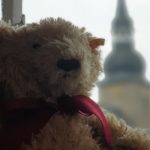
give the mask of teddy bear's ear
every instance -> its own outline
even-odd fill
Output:
[[[3,34],[0,34],[0,44],[3,43],[4,39],[4,38]]]
[[[0,44],[4,42],[3,41],[7,38],[8,34],[6,30],[4,28],[0,28]]]
[[[101,38],[96,38],[91,40],[90,39],[89,44],[92,50],[96,49],[98,46],[103,45],[104,45],[105,40]]]
[[[11,27],[5,28],[7,27],[0,27],[0,44],[1,44],[5,41],[6,43],[6,40],[10,39],[13,34],[14,36],[15,31],[14,30],[13,31]]]
[[[0,43],[2,43],[3,39],[3,34],[0,28]]]
[[[3,39],[0,34],[0,42],[1,44]]]

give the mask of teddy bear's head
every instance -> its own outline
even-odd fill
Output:
[[[69,96],[82,94],[83,95],[88,95],[88,93],[91,89],[97,78],[101,69],[100,60],[100,55],[97,49],[98,46],[103,44],[103,39],[97,39],[87,32],[86,33],[84,28],[79,28],[64,20],[60,18],[56,19],[48,19],[42,20],[37,24],[35,23],[26,25],[26,26],[16,28],[12,28],[7,35],[7,39],[3,41],[5,47],[4,49],[6,53],[1,54],[1,58],[5,59],[5,63],[1,69],[0,78],[1,82],[5,81],[7,85],[5,90],[12,91],[14,97],[38,96],[47,97],[51,97],[56,98],[65,95]],[[8,68],[8,70],[4,72],[5,69]]]
[[[103,44],[103,39],[97,39],[87,32],[82,28],[79,28],[60,18],[56,19],[51,18],[43,20],[39,23],[30,24],[20,27],[14,27],[4,24],[0,24],[0,145],[1,149],[19,149],[23,142],[25,145],[25,150],[61,149],[96,150],[106,150],[109,145],[104,136],[111,132],[104,132],[104,125],[101,126],[100,122],[92,116],[88,118],[78,115],[75,110],[75,115],[62,113],[58,104],[56,107],[50,106],[52,103],[45,102],[45,98],[51,98],[54,100],[64,96],[71,96],[76,97],[76,95],[88,95],[101,70],[100,59],[100,55],[98,50],[98,46]],[[130,127],[118,120],[108,113],[107,117],[112,133],[112,146],[117,150],[142,150],[150,150],[150,137],[144,133]],[[44,102],[41,103],[35,102],[40,97],[44,98]],[[30,98],[35,98],[30,104]],[[101,114],[99,118],[103,119]],[[25,103],[26,99],[29,102]]]

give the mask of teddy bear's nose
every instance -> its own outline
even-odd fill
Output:
[[[74,59],[62,59],[57,62],[57,66],[58,68],[68,72],[70,71],[77,70],[80,66],[80,64],[78,60]]]

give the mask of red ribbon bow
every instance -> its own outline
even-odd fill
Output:
[[[79,96],[74,96],[71,98],[72,102],[72,103],[77,110],[78,110],[80,114],[85,115],[91,115],[93,114],[97,116],[97,117],[101,122],[103,127],[105,139],[106,141],[106,143],[111,150],[112,148],[112,138],[109,126],[107,121],[102,111],[98,105],[92,100],[88,97],[81,95],[77,95]]]
[[[23,141],[28,141],[25,143],[29,143],[30,140],[33,133],[37,134],[41,128],[45,125],[49,118],[56,112],[62,110],[62,112],[66,112],[70,113],[73,112],[78,112],[83,115],[88,115],[88,116],[93,114],[97,116],[97,117],[101,122],[103,127],[105,140],[107,145],[109,149],[112,149],[112,139],[110,129],[106,119],[102,111],[98,105],[92,100],[89,97],[81,95],[76,96],[60,98],[60,100],[58,100],[58,107],[57,105],[53,107],[54,106],[50,103],[52,102],[47,102],[42,98],[25,98],[17,99],[13,101],[11,101],[6,105],[7,107],[6,115],[10,116],[10,121],[12,121],[12,123],[7,125],[2,128],[0,128],[0,149],[15,149],[17,150]],[[25,112],[25,118],[19,117],[20,116],[20,111],[23,110],[23,115],[22,113],[23,117]],[[19,115],[17,120],[15,122],[11,120],[17,117],[17,115]],[[27,117],[26,115],[27,112]]]

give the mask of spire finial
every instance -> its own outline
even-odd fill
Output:
[[[126,2],[125,0],[118,0],[117,5],[116,13],[116,17],[129,16],[127,7]]]
[[[112,33],[113,43],[113,47],[115,50],[117,46],[120,50],[120,46],[123,47],[121,46],[128,48],[126,49],[133,48],[134,48],[134,29],[132,20],[129,15],[128,12],[127,6],[126,4],[126,0],[117,0],[117,3],[116,14],[112,22]]]

